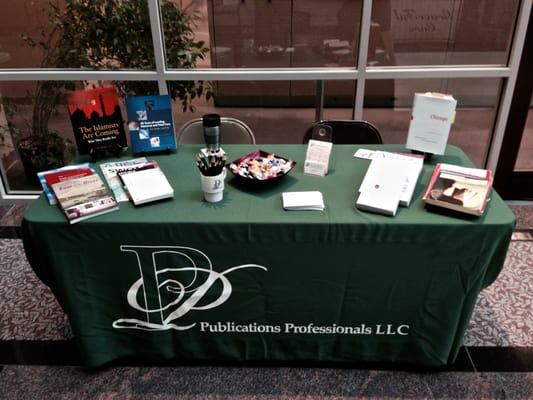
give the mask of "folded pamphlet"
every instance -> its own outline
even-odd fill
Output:
[[[283,192],[282,195],[283,208],[286,210],[306,210],[323,211],[325,207],[323,197],[321,192],[317,191],[302,191],[300,192]]]

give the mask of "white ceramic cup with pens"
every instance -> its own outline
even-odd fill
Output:
[[[215,176],[211,176],[201,175],[201,185],[204,195],[204,199],[208,202],[220,202],[223,198],[224,182],[226,175],[226,169],[223,169],[221,173]]]
[[[196,163],[200,173],[202,190],[204,194],[204,199],[208,202],[218,202],[223,199],[224,183],[226,172],[225,166],[226,158],[224,151],[220,149],[216,151],[205,148],[207,149],[202,149],[196,158]]]

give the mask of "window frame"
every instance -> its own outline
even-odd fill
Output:
[[[363,113],[366,80],[393,79],[452,78],[500,78],[504,81],[494,127],[485,160],[485,167],[495,171],[502,148],[503,138],[515,87],[519,64],[523,48],[533,0],[523,0],[520,4],[508,62],[506,66],[482,65],[394,67],[367,67],[367,61],[372,9],[372,0],[363,0],[360,29],[357,66],[350,68],[287,68],[265,69],[260,68],[246,69],[237,68],[195,69],[188,70],[167,68],[165,57],[163,32],[159,4],[159,0],[147,0],[148,5],[155,60],[155,70],[149,71],[114,70],[96,71],[86,70],[42,69],[0,69],[0,81],[87,80],[120,80],[157,81],[160,94],[167,94],[166,82],[173,80],[205,80],[228,81],[262,80],[266,81],[309,80],[317,81],[316,119],[320,119],[322,115],[324,88],[324,82],[335,80],[352,80],[356,81],[355,100],[351,115],[355,119],[362,119]],[[39,192],[8,191],[9,186],[1,165],[0,203],[11,203],[31,201],[37,197]]]

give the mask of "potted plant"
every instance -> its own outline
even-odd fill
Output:
[[[96,0],[88,2],[84,0],[51,1],[47,7],[51,29],[42,27],[37,37],[23,36],[23,40],[30,47],[40,49],[43,54],[40,68],[112,69],[153,70],[155,65],[149,17],[146,2],[130,1]],[[87,86],[88,82],[52,81],[37,81],[34,92],[30,95],[33,105],[31,123],[25,127],[9,126],[28,177],[35,177],[35,171],[53,168],[64,164],[71,145],[70,141],[63,139],[59,132],[49,129],[50,117],[56,113],[63,100],[65,92]],[[197,16],[188,12],[170,0],[162,0],[160,6],[162,11],[167,60],[170,66],[177,68],[193,68],[199,58],[203,58],[208,51],[203,42],[194,40],[193,30]],[[210,83],[202,81],[173,81],[168,83],[169,93],[173,99],[181,102],[183,111],[192,110],[192,100],[201,97],[211,98]],[[113,83],[122,96],[158,94],[157,82],[117,81]],[[17,112],[17,105],[4,101],[6,113],[10,116]]]

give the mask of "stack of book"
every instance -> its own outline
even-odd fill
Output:
[[[100,167],[109,185],[112,189],[119,201],[126,201],[131,200],[135,205],[139,205],[155,201],[174,197],[174,191],[156,161],[148,161],[145,157],[123,161],[101,164]]]
[[[99,215],[113,211],[118,210],[118,205],[114,198],[102,180],[88,164],[73,165],[52,170],[40,172],[38,176],[48,201],[52,205],[57,204],[71,224]]]
[[[371,162],[359,189],[359,195],[356,203],[356,207],[361,210],[384,214],[391,216],[395,216],[399,205],[409,207],[421,171],[423,167],[423,158],[418,156],[413,156],[404,154],[376,151],[364,158],[370,158]]]
[[[455,165],[441,163],[436,165],[426,190],[423,196],[424,202],[431,206],[441,207],[459,212],[477,216],[481,216],[484,212],[489,199],[490,192],[492,187],[493,177],[490,170],[463,167]]]

